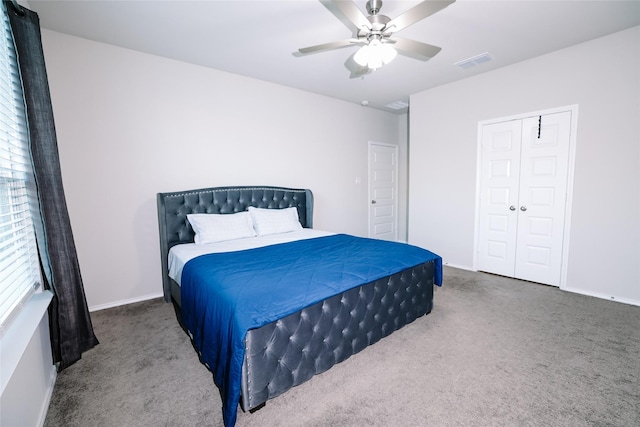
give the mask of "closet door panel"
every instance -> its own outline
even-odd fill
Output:
[[[563,112],[523,120],[518,216],[515,270],[515,277],[540,283],[558,286],[561,272],[562,253],[569,159],[570,126],[571,112]]]
[[[480,270],[513,277],[515,263],[517,223],[518,217],[516,209],[518,202],[522,121],[516,120],[482,126],[481,158],[481,180],[478,261]]]

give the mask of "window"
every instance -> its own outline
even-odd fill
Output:
[[[28,134],[24,102],[13,40],[3,2],[1,7],[0,32],[0,336],[4,332],[6,325],[21,306],[39,286],[40,278],[39,265],[32,216],[36,193],[35,184],[28,144]]]

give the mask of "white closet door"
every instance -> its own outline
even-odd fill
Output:
[[[518,225],[516,249],[515,277],[540,283],[559,286],[561,270],[565,212],[568,180],[570,130],[571,112],[562,112],[523,120],[523,125],[518,216]]]
[[[482,126],[481,151],[481,178],[478,262],[480,270],[513,277],[515,273],[516,245],[518,212],[517,213],[520,169],[522,123],[520,119]]]
[[[570,144],[571,111],[562,112],[484,125],[481,130],[481,159],[478,243],[478,270],[556,286],[560,285],[562,267],[564,224],[567,196]]]

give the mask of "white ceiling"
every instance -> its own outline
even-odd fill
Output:
[[[401,36],[442,47],[442,51],[426,63],[400,55],[391,63],[366,76],[352,79],[344,63],[357,47],[351,47],[300,57],[292,55],[299,48],[349,38],[352,33],[317,0],[199,1],[176,0],[172,1],[92,1],[18,0],[22,4],[37,12],[43,28],[288,86],[356,103],[368,102],[369,107],[392,111],[384,106],[396,101],[408,101],[411,94],[593,39],[640,24],[640,1],[525,0],[504,0],[500,1],[460,0],[441,11],[397,33]],[[385,0],[381,13],[394,18],[420,1]],[[468,69],[460,69],[454,63],[488,51],[493,60]],[[356,0],[356,4],[365,11],[365,0]],[[598,62],[598,52],[593,52],[593,60]]]

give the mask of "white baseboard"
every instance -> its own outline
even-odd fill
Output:
[[[156,294],[150,294],[133,298],[111,302],[97,305],[89,307],[89,311],[92,312],[124,305],[145,301],[162,297],[165,295],[162,293],[158,293]]]
[[[578,288],[570,287],[561,287],[560,289],[564,291],[575,293],[587,296],[595,297],[601,299],[605,299],[611,301],[627,304],[629,305],[640,306],[640,300],[636,300],[624,298],[619,297],[595,292],[589,292]],[[446,263],[448,262],[443,262],[444,266],[475,272],[478,271],[474,269],[466,266],[462,266]]]
[[[594,292],[590,292],[577,288],[565,287],[560,289],[565,291],[598,298],[625,304],[637,306],[640,306],[640,300],[627,299],[609,295]]]
[[[477,271],[470,267],[466,266],[462,266],[448,263],[449,262],[443,262],[444,267],[445,266],[468,271],[473,271],[473,272]]]

